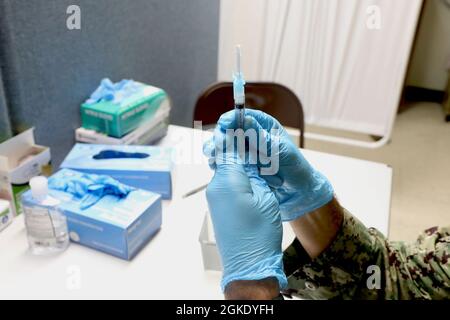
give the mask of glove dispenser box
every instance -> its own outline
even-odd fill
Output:
[[[70,193],[55,189],[49,188],[49,196],[60,201],[59,207],[63,212],[67,219],[69,234],[71,241],[114,256],[126,260],[131,260],[138,254],[160,229],[162,222],[162,207],[160,195],[144,190],[136,189],[123,198],[108,194],[103,196],[99,201],[85,209],[81,207],[82,199]],[[64,180],[68,178],[82,177],[83,173],[67,169],[62,169],[49,178],[49,186],[51,179]],[[34,203],[32,198],[31,189],[22,195],[22,203],[31,207]]]
[[[171,172],[173,164],[173,150],[169,148],[150,146],[118,145],[108,145],[86,144],[77,143],[66,157],[60,167],[62,168],[74,170],[89,174],[95,174],[111,176],[113,178],[124,184],[137,188],[157,193],[161,195],[163,199],[171,199],[172,193]]]

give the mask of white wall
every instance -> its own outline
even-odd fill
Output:
[[[416,86],[430,89],[443,90],[446,88],[448,75],[447,68],[450,63],[450,9],[440,0],[426,0],[424,10],[420,27],[418,32],[416,46],[413,54],[407,81],[407,85]]]

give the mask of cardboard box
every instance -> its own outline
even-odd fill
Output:
[[[153,128],[147,131],[138,133],[136,132],[139,128],[133,131],[122,138],[118,138],[110,137],[106,135],[92,130],[88,130],[81,127],[76,130],[75,134],[75,138],[77,142],[93,144],[116,145],[150,145],[155,143],[162,138],[167,135],[167,133],[169,124],[168,119],[163,121]]]
[[[0,199],[4,199],[11,202],[12,211],[16,216],[22,213],[20,201],[20,197],[29,187],[28,182],[33,177],[51,171],[50,166],[50,149],[44,146],[36,145],[32,128],[0,144]]]
[[[105,196],[92,206],[84,210],[80,209],[81,199],[75,197],[71,194],[57,190],[49,189],[50,196],[61,201],[59,207],[67,218],[70,239],[75,242],[129,261],[144,247],[160,228],[162,223],[162,208],[160,195],[140,189],[130,192],[126,198],[120,198],[110,195]],[[82,173],[70,170],[62,169],[55,174],[49,179],[65,179],[65,177],[81,176]],[[31,191],[27,191],[22,198],[23,203],[28,206],[32,206]]]
[[[143,123],[137,128],[121,138],[111,137],[103,133],[83,128],[83,127],[76,129],[75,135],[76,141],[81,142],[94,144],[117,145],[144,145],[153,143],[166,135],[169,123],[170,107],[167,99],[159,109],[158,109],[153,117]]]
[[[219,252],[217,246],[215,238],[214,231],[209,212],[206,212],[203,222],[199,238],[202,254],[204,269],[208,271],[222,271],[223,269]]]
[[[164,90],[148,85],[142,84],[142,89],[124,101],[120,105],[110,101],[103,101],[92,104],[83,103],[81,107],[81,113],[82,127],[93,131],[104,133],[109,136],[120,138],[141,125],[145,120],[150,119],[161,106],[168,98]]]
[[[152,146],[114,145],[81,144],[77,143],[67,156],[61,165],[61,168],[71,169],[86,173],[107,175],[127,185],[161,194],[163,199],[170,199],[172,195],[172,191],[171,176],[173,151],[171,148],[167,148]],[[144,158],[134,157],[135,154],[148,156]]]

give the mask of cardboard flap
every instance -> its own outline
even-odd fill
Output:
[[[34,136],[34,128],[31,128],[0,144],[0,170],[7,170],[16,166],[19,160],[24,157],[30,153],[30,149],[35,145]]]

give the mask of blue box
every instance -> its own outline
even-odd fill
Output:
[[[59,206],[67,218],[70,237],[72,241],[129,261],[144,247],[160,228],[162,223],[162,216],[161,195],[138,189],[129,193],[127,197],[122,199],[110,195],[106,195],[94,205],[84,210],[80,208],[80,200],[69,193],[53,189],[49,189],[50,196],[61,201]],[[82,173],[66,169],[62,169],[49,179],[60,179],[67,175],[72,176],[82,175]],[[32,206],[34,202],[31,195],[31,191],[27,191],[22,197],[22,204]]]
[[[60,167],[80,171],[86,173],[106,175],[110,176],[124,184],[145,190],[151,191],[160,194],[163,199],[171,199],[172,195],[172,189],[171,176],[173,149],[153,146],[117,145],[82,144],[77,143],[64,160]],[[148,157],[142,158],[136,158],[136,156],[148,155]],[[119,158],[108,158],[111,156],[119,156]],[[126,158],[132,156],[134,158]]]

